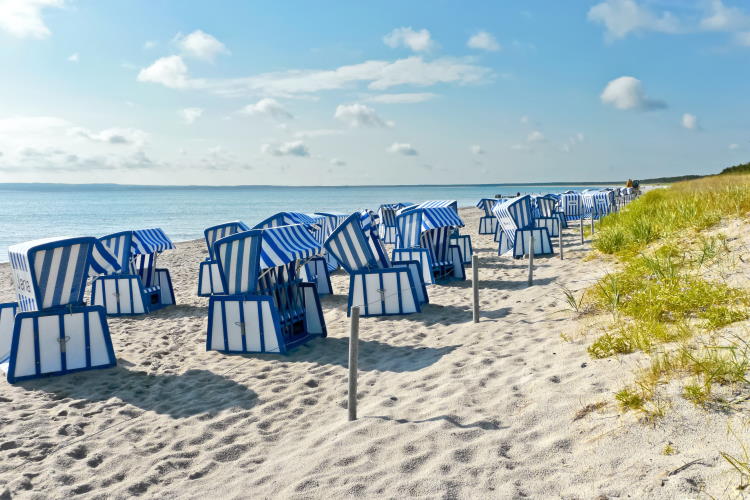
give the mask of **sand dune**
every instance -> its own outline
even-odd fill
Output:
[[[618,411],[611,394],[629,379],[638,356],[593,361],[586,352],[586,340],[563,341],[561,333],[579,330],[578,322],[565,308],[559,287],[581,290],[608,270],[606,261],[583,261],[589,247],[576,244],[577,232],[568,230],[565,259],[537,259],[535,286],[527,288],[525,262],[496,257],[492,237],[476,235],[479,211],[461,209],[480,258],[482,322],[471,323],[470,281],[429,287],[431,304],[420,314],[387,319],[367,318],[361,321],[359,421],[347,423],[346,400],[347,319],[345,313],[347,276],[339,271],[332,278],[337,295],[322,299],[329,335],[298,348],[289,356],[231,356],[205,351],[206,300],[196,296],[198,262],[206,256],[202,241],[184,243],[162,257],[171,270],[179,305],[143,317],[109,320],[119,367],[11,385],[0,382],[0,491],[13,496],[42,498],[68,496],[121,498],[139,495],[155,498],[551,498],[686,498],[697,497],[704,486],[715,494],[735,479],[717,452],[735,447],[726,433],[727,417],[702,411],[685,402],[654,425],[644,425]],[[0,265],[0,299],[13,300],[8,265]],[[661,454],[668,441],[679,451],[675,456]],[[694,460],[699,462],[669,476],[670,472]],[[582,409],[600,402],[604,405],[587,413]]]

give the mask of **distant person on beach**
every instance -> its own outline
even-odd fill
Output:
[[[631,188],[633,187],[633,181],[632,179],[628,179],[627,184],[626,182],[626,187]]]

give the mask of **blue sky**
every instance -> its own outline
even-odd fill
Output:
[[[750,4],[727,0],[648,0],[449,2],[445,1],[347,2],[0,0],[0,65],[6,69],[0,79],[0,182],[106,182],[152,184],[377,184],[589,181],[713,172],[750,159]]]

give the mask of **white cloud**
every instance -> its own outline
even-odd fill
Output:
[[[341,105],[337,106],[334,117],[352,127],[384,127],[393,126],[393,122],[386,122],[377,114],[373,108],[359,103],[347,105]]]
[[[195,58],[212,62],[219,54],[228,54],[229,52],[225,45],[213,36],[200,30],[196,30],[186,36],[179,33],[175,36],[175,41],[184,54]]]
[[[479,145],[471,145],[470,148],[471,153],[475,155],[481,155],[485,154],[485,152],[481,146]]]
[[[257,115],[259,114],[266,115],[278,120],[287,119],[292,119],[293,115],[289,112],[277,101],[271,98],[265,98],[258,101],[257,103],[245,106],[241,111],[242,113],[252,115]]]
[[[583,133],[579,132],[572,136],[561,146],[561,150],[566,153],[569,153],[573,148],[575,146],[585,141],[585,137]]]
[[[66,59],[70,62],[77,63],[79,62],[79,54],[77,53],[73,53]]]
[[[312,130],[306,130],[295,132],[294,135],[295,138],[314,138],[319,137],[336,135],[340,135],[344,134],[344,130],[332,129],[316,129]]]
[[[696,116],[692,114],[688,113],[684,113],[682,116],[681,121],[682,126],[687,129],[694,130],[698,129],[698,121]]]
[[[64,0],[4,0],[0,2],[0,29],[18,38],[28,38],[43,39],[49,37],[51,32],[42,19],[42,10],[49,7],[60,8],[64,7]]]
[[[728,149],[731,150],[735,150],[739,149],[739,145],[735,143],[731,143],[733,144],[729,144]]]
[[[305,144],[301,141],[294,141],[290,142],[286,142],[280,145],[264,144],[261,147],[261,153],[268,154],[274,156],[286,156],[309,157],[310,155],[309,150]]]
[[[347,163],[344,161],[337,158],[332,158],[330,161],[331,165],[338,166],[346,166]]]
[[[750,27],[750,17],[742,9],[735,7],[726,7],[721,0],[712,0],[709,14],[701,20],[700,27],[705,30],[712,31],[732,31],[744,29]]]
[[[392,48],[402,46],[407,47],[416,52],[427,51],[434,47],[434,42],[431,38],[430,32],[426,29],[422,29],[418,31],[414,31],[411,27],[401,27],[395,29],[388,34],[384,36],[383,40],[385,44]]]
[[[19,117],[0,118],[0,133],[5,134],[31,134],[54,129],[58,129],[71,126],[71,123],[61,118],[49,116],[17,116]]]
[[[144,49],[149,50],[155,48],[158,44],[158,42],[153,40],[149,40],[145,42],[144,41],[143,47]]]
[[[110,128],[95,132],[82,127],[73,127],[67,132],[72,136],[82,137],[91,141],[115,145],[132,145],[138,147],[142,147],[148,136],[144,131],[138,129],[126,128]]]
[[[489,51],[498,51],[502,48],[493,35],[485,31],[480,31],[469,38],[466,45],[470,48]]]
[[[394,142],[391,146],[388,147],[386,151],[393,154],[399,154],[407,156],[414,156],[419,155],[417,151],[411,144],[407,143],[398,143]]]
[[[633,109],[646,111],[666,108],[666,102],[649,98],[645,94],[641,81],[631,76],[623,76],[610,81],[605,88],[600,97],[602,102],[618,109],[625,110]]]
[[[176,55],[161,58],[157,60],[148,67],[140,70],[136,80],[143,82],[147,82],[158,83],[170,88],[181,89],[192,86],[191,81],[188,77],[188,69],[181,57]]]
[[[221,79],[195,79],[189,77],[187,67],[181,57],[176,55],[161,58],[148,67],[141,70],[138,76],[139,81],[157,83],[173,88],[188,88],[209,91],[220,95],[231,96],[251,95],[292,96],[346,88],[358,83],[367,83],[368,89],[382,91],[396,86],[407,85],[426,87],[441,83],[452,83],[462,85],[483,83],[493,74],[489,68],[476,65],[470,61],[452,58],[444,58],[428,61],[419,56],[413,56],[391,62],[374,60],[329,70],[291,70],[282,72],[266,73],[248,77]]]
[[[520,123],[526,125],[524,124],[528,124],[530,120],[528,116],[525,115],[520,118]]]
[[[536,143],[543,142],[545,141],[545,137],[543,133],[537,130],[534,130],[527,135],[527,142],[532,143]]]
[[[634,0],[606,0],[590,8],[587,15],[589,21],[605,25],[607,40],[623,38],[632,33],[647,31],[670,33],[678,33],[681,29],[679,21],[673,14],[667,11],[658,14]]]
[[[203,108],[192,107],[190,108],[185,108],[179,111],[179,114],[185,123],[189,125],[193,124],[197,119],[201,117],[203,113]]]
[[[748,32],[740,32],[735,34],[735,40],[738,44],[743,46],[750,47],[750,31],[746,31]]]
[[[431,93],[395,93],[393,94],[381,94],[368,97],[366,100],[370,102],[374,102],[391,104],[410,103],[418,103],[430,100],[438,96],[437,94]]]

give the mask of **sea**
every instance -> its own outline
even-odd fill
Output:
[[[474,206],[480,199],[504,195],[539,193],[553,193],[601,186],[586,185],[534,184],[436,185],[303,187],[279,186],[229,186],[223,187],[177,186],[75,185],[61,184],[0,184],[0,263],[8,260],[7,250],[10,245],[36,239],[57,236],[101,236],[122,230],[160,227],[176,242],[202,238],[204,228],[227,221],[241,220],[251,226],[280,211],[351,213],[356,210],[368,208],[375,210],[381,203],[451,199],[458,201],[459,206]]]

